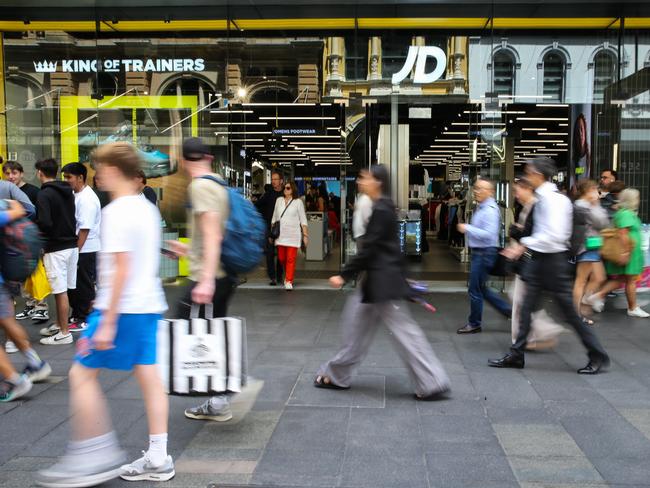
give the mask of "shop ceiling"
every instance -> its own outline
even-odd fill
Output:
[[[317,0],[286,0],[280,3],[275,0],[249,0],[245,2],[218,0],[60,0],[54,8],[50,0],[0,0],[0,31],[19,31],[40,30],[95,31],[97,19],[102,31],[132,32],[137,31],[209,31],[218,30],[253,31],[277,30],[288,31],[313,30],[317,31],[399,29],[485,30],[491,29],[581,29],[650,28],[650,2],[643,0],[608,1],[600,0],[490,0],[336,0],[332,2]]]

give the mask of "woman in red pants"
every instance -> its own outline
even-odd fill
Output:
[[[280,222],[280,234],[275,242],[278,252],[279,259],[285,272],[285,289],[288,291],[293,289],[293,283],[297,253],[303,240],[306,247],[308,242],[308,233],[307,220],[303,201],[298,197],[297,188],[294,182],[288,182],[284,184],[283,197],[277,199],[272,220],[272,225],[276,222]]]

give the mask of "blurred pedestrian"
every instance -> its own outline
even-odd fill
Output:
[[[28,336],[24,329],[16,322],[12,290],[9,284],[4,282],[0,269],[0,326],[15,346],[24,356],[27,361],[27,365],[21,375],[17,372],[9,360],[4,349],[0,347],[0,374],[2,378],[0,382],[0,402],[7,402],[15,400],[27,394],[31,389],[34,382],[41,381],[47,378],[51,373],[51,367],[41,359],[31,346]],[[25,209],[20,202],[13,200],[5,200],[7,208],[0,211],[0,228],[4,227],[14,220],[18,220],[26,215]]]
[[[601,312],[604,308],[604,301],[607,294],[615,290],[621,286],[625,286],[625,290],[628,306],[627,314],[632,317],[643,318],[648,318],[650,315],[637,304],[636,297],[636,282],[644,267],[644,259],[641,247],[641,222],[638,216],[638,210],[640,202],[640,195],[637,189],[628,188],[622,191],[619,196],[618,209],[614,217],[614,225],[618,229],[619,235],[627,244],[629,256],[627,264],[623,265],[607,262],[606,267],[610,280],[596,293],[587,298],[586,302],[597,312]]]
[[[277,199],[271,223],[280,222],[280,235],[275,241],[280,261],[285,272],[284,286],[287,291],[293,290],[293,286],[297,255],[302,243],[306,247],[308,243],[308,229],[304,204],[299,197],[296,186],[294,182],[287,182],[284,186],[284,197]]]
[[[82,163],[70,163],[63,167],[62,172],[66,181],[72,186],[75,198],[75,213],[79,253],[76,288],[69,291],[71,314],[69,329],[72,333],[86,329],[86,320],[90,312],[95,298],[97,254],[100,249],[101,208],[99,199],[94,191],[86,185],[87,169]]]
[[[556,186],[550,181],[556,172],[555,162],[549,158],[538,158],[529,161],[526,167],[527,179],[535,189],[536,197],[538,201],[535,206],[532,235],[522,238],[519,244],[514,245],[503,251],[504,255],[511,260],[516,260],[525,255],[527,260],[522,277],[526,283],[526,292],[522,303],[518,336],[509,353],[499,359],[488,360],[490,366],[502,368],[523,368],[525,364],[524,357],[531,326],[531,313],[539,308],[542,291],[551,292],[565,316],[566,321],[574,328],[588,352],[589,362],[587,366],[578,370],[578,374],[595,374],[610,364],[609,357],[601,345],[593,329],[582,321],[573,304],[572,295],[572,281],[569,259],[569,242],[572,232],[572,205],[569,199],[557,191]]]
[[[159,273],[160,246],[161,242],[160,215],[157,208],[139,196],[135,181],[140,162],[136,151],[129,143],[117,142],[101,145],[93,154],[93,160],[102,177],[104,188],[111,193],[112,201],[103,211],[97,294],[94,311],[88,319],[89,325],[80,338],[74,363],[69,373],[72,420],[72,438],[65,453],[56,464],[37,473],[37,483],[47,487],[67,488],[98,485],[119,476],[128,481],[167,481],[175,475],[173,459],[167,454],[168,398],[164,391],[156,362],[156,338],[158,321],[167,307]],[[119,446],[98,377],[101,369],[134,371],[143,395],[149,430],[149,447],[142,457],[125,466],[125,453]]]
[[[510,304],[487,286],[488,277],[496,262],[498,249],[501,224],[500,210],[494,198],[494,185],[491,181],[484,179],[477,179],[474,185],[473,193],[477,206],[473,214],[470,225],[461,223],[457,225],[458,231],[466,235],[471,254],[470,278],[469,283],[470,313],[467,324],[457,330],[457,334],[469,334],[481,332],[482,328],[482,316],[484,299],[506,317],[511,317],[512,311]]]
[[[515,198],[520,206],[517,214],[516,221],[509,229],[509,236],[511,240],[511,245],[518,245],[521,239],[532,234],[534,209],[536,200],[532,186],[525,178],[521,178],[514,184]],[[531,316],[531,330],[528,337],[527,350],[538,350],[550,349],[556,346],[558,342],[558,337],[565,329],[561,326],[542,308],[538,308]],[[515,276],[512,288],[512,310],[511,331],[512,343],[516,342],[518,336],[521,306],[526,292],[526,285],[521,276],[524,267],[527,263],[523,256],[513,263]]]
[[[611,219],[616,211],[616,207],[618,195],[625,187],[623,182],[619,181],[617,172],[609,168],[603,170],[601,173],[598,187],[601,206],[605,209]],[[614,184],[618,182],[618,186]]]
[[[157,195],[154,189],[147,185],[147,179],[144,171],[141,169],[139,169],[136,178],[137,186],[139,194],[155,205],[157,204]]]
[[[265,251],[266,261],[266,267],[270,286],[276,286],[278,282],[282,282],[283,278],[283,269],[278,257],[274,241],[270,237],[270,231],[274,212],[277,200],[283,196],[283,190],[284,182],[282,174],[277,171],[273,171],[271,175],[271,183],[270,188],[266,190],[262,197],[256,202],[256,206],[267,224],[267,231]]]
[[[57,322],[40,330],[43,337],[40,342],[45,345],[60,345],[73,343],[73,338],[68,329],[69,307],[68,290],[76,289],[76,279],[79,254],[77,243],[75,208],[75,199],[72,187],[68,182],[57,180],[58,164],[54,159],[45,159],[36,163],[37,175],[42,184],[37,200],[37,223],[45,238],[43,262],[51,289],[55,299],[57,315]]]
[[[598,186],[595,181],[583,179],[577,184],[578,199],[574,202],[572,244],[575,240],[575,246],[576,268],[576,276],[573,293],[574,305],[585,323],[593,326],[593,321],[587,317],[583,316],[581,312],[583,298],[599,290],[606,280],[605,270],[601,259],[599,250],[602,245],[602,238],[599,232],[609,225],[609,218],[606,211],[601,207],[598,191]]]
[[[358,253],[345,266],[341,275],[330,277],[330,285],[335,288],[340,288],[348,281],[363,273],[361,284],[361,306],[356,306],[353,298],[343,314],[343,347],[333,359],[322,365],[314,382],[315,388],[348,389],[354,372],[366,355],[378,326],[382,322],[388,327],[415,384],[415,396],[421,400],[435,400],[450,389],[449,379],[433,351],[425,335],[413,319],[404,301],[411,293],[405,278],[404,260],[400,250],[396,209],[388,194],[390,190],[388,171],[384,165],[374,165],[369,172],[361,173],[359,184],[374,203],[372,213]]]

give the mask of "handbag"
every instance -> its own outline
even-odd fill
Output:
[[[29,276],[25,282],[25,291],[33,298],[38,301],[41,301],[51,294],[51,290],[42,259],[40,259],[34,272]]]
[[[619,230],[615,228],[610,228],[601,230],[601,235],[603,239],[601,250],[601,255],[604,260],[619,266],[624,266],[628,264],[631,256],[630,252],[631,248],[629,240],[624,239]]]
[[[247,348],[245,319],[230,317],[222,318],[212,318],[213,310],[212,305],[205,305],[206,318],[198,318],[200,305],[192,304],[190,320],[181,319],[175,320],[160,320],[158,324],[157,339],[157,350],[158,364],[165,389],[170,395],[207,396],[222,394],[227,392],[240,393],[247,382]]]
[[[294,199],[292,199],[283,211],[279,220],[272,224],[269,237],[273,240],[277,240],[280,236],[280,222],[285,213],[288,209],[291,204],[293,203]]]
[[[499,248],[494,264],[489,273],[491,276],[495,276],[504,277],[508,275],[510,271],[510,265],[511,261],[500,253],[504,250]]]

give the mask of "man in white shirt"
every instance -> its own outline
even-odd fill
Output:
[[[571,276],[568,251],[572,230],[573,207],[569,199],[560,193],[551,181],[556,171],[555,162],[549,158],[538,158],[528,162],[526,169],[527,178],[535,189],[536,196],[538,200],[534,210],[534,224],[532,235],[522,238],[519,244],[510,247],[503,252],[509,259],[516,260],[520,258],[527,259],[522,272],[522,278],[526,283],[526,292],[520,311],[518,336],[509,353],[500,359],[489,360],[488,364],[493,367],[506,368],[524,368],[524,353],[531,328],[531,313],[539,309],[538,304],[543,291],[551,292],[565,316],[566,321],[574,328],[588,352],[589,362],[587,366],[578,370],[578,374],[597,374],[600,370],[609,366],[610,360],[592,328],[583,322],[574,307],[572,296],[573,281]]]
[[[86,320],[91,310],[92,303],[95,298],[96,268],[96,257],[100,247],[101,206],[99,199],[94,191],[86,185],[87,171],[86,167],[80,163],[71,163],[62,168],[62,172],[66,181],[73,187],[75,203],[76,230],[78,238],[79,257],[77,269],[77,289],[69,291],[71,309],[73,318],[68,329],[73,332],[83,330],[86,326]]]

